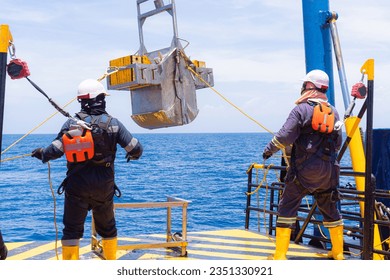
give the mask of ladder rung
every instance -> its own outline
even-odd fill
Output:
[[[141,14],[139,16],[140,19],[144,19],[148,17],[150,17],[163,12],[166,11],[172,10],[173,8],[172,4],[168,4],[160,8],[158,8],[154,10]]]

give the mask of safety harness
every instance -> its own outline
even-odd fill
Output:
[[[111,142],[108,134],[109,126],[111,122],[112,118],[109,114],[102,114],[98,116],[93,115],[93,116],[88,115],[84,113],[78,113],[77,116],[81,119],[91,124],[92,128],[92,133],[94,141],[95,153],[93,160],[92,160],[94,165],[97,165],[109,167],[114,161],[115,153],[115,146],[110,145]]]
[[[91,125],[91,130],[77,128],[79,129],[70,130],[64,134],[62,138],[64,147],[64,152],[69,163],[78,163],[90,160],[94,165],[104,166],[109,167],[114,160],[115,149],[109,145],[110,141],[109,142],[108,129],[112,118],[109,114],[104,114],[96,116],[80,112],[76,114],[77,118]]]
[[[297,162],[295,154],[297,147],[293,145],[291,153],[291,161],[292,171],[289,175],[291,180],[298,186],[303,187],[297,178],[296,174],[306,166],[312,163],[316,158],[320,158],[325,161],[329,161],[334,164],[337,156],[336,151],[336,143],[337,131],[334,130],[334,113],[331,107],[327,102],[320,103],[311,101],[307,103],[314,107],[311,125],[302,129],[301,133],[307,137],[316,134],[321,136],[321,142],[317,151],[301,162]],[[337,200],[339,199],[336,187],[337,186],[321,193],[332,193],[332,199]]]
[[[67,160],[71,167],[70,167],[66,177],[58,188],[57,193],[62,194],[66,186],[66,182],[69,177],[83,169],[87,164],[91,164],[95,166],[103,166],[109,168],[113,168],[113,163],[115,159],[115,146],[109,146],[111,142],[109,138],[108,131],[112,118],[109,114],[94,115],[90,115],[80,112],[75,117],[91,125],[91,130],[83,129],[83,133],[79,134],[72,133],[73,130],[70,130],[64,134],[62,139]],[[116,197],[121,197],[121,191],[115,183],[114,188]],[[80,130],[80,127],[76,129]]]
[[[311,162],[316,156],[326,161],[330,161],[334,162],[336,159],[336,155],[335,138],[337,135],[337,131],[334,130],[335,116],[332,108],[329,103],[325,102],[317,102],[309,101],[308,104],[314,107],[313,109],[313,113],[311,122],[311,126],[304,127],[300,133],[307,136],[311,135],[316,134],[320,136],[322,140],[317,151],[309,158],[302,163],[298,164],[297,168],[300,170],[305,166]],[[295,153],[292,152],[292,160],[296,161],[295,160]],[[293,145],[293,151],[295,151],[295,145]]]

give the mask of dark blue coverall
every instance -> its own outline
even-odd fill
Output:
[[[67,176],[63,183],[65,194],[65,199],[63,219],[64,227],[62,241],[63,246],[79,246],[79,239],[83,237],[84,229],[84,223],[89,210],[92,210],[97,233],[104,238],[113,238],[117,236],[117,232],[113,206],[113,198],[115,193],[114,170],[114,162],[118,144],[127,151],[126,159],[138,159],[142,154],[142,146],[138,140],[131,134],[119,120],[110,116],[111,120],[107,128],[107,136],[105,142],[106,147],[105,151],[106,155],[100,155],[100,158],[95,157],[89,161],[78,163],[67,163]],[[41,151],[41,156],[42,162],[56,159],[64,155],[64,150],[62,138],[63,134],[67,132],[75,122],[69,119],[62,127],[57,136],[52,143]],[[105,117],[110,117],[105,111],[104,114],[90,115],[93,120],[103,115]]]

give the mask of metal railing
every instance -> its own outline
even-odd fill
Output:
[[[188,244],[187,237],[187,210],[189,201],[173,197],[167,197],[167,202],[155,202],[133,203],[114,203],[114,209],[143,209],[147,208],[151,209],[156,208],[167,208],[166,221],[166,242],[150,243],[134,243],[118,245],[117,250],[124,250],[148,249],[157,248],[168,248],[179,249],[180,256],[187,256],[187,252],[186,249]],[[176,234],[172,234],[171,230],[172,224],[172,209],[177,207],[181,207],[182,209],[181,222],[182,226],[181,237]],[[93,217],[92,218],[92,225],[91,248],[95,253],[101,256],[102,254],[102,248],[95,227]]]
[[[364,241],[364,235],[367,234],[364,225],[369,219],[363,218],[360,211],[360,203],[366,203],[367,198],[364,192],[356,190],[357,189],[349,183],[338,188],[341,198],[339,205],[341,214],[344,221],[344,248],[357,257],[361,257],[364,249],[370,247],[371,253],[379,255],[379,259],[390,259],[390,236],[389,238],[390,227],[389,214],[382,216],[375,210],[373,222],[371,229],[378,227],[380,234],[381,244],[371,244],[371,246],[365,246]],[[255,196],[247,195],[245,226],[245,229],[249,229],[251,218],[251,212],[263,213],[262,218],[260,214],[258,219],[264,218],[259,224],[264,225],[268,234],[273,235],[276,227],[277,212],[279,200],[284,187],[284,182],[274,182],[267,184],[259,185],[258,175],[254,176],[254,169],[257,173],[259,169],[271,169],[281,171],[285,171],[285,166],[266,166],[259,164],[252,164],[247,171],[248,179],[247,194],[251,193],[257,189],[259,198],[260,196],[265,202],[262,207],[253,206],[252,200]],[[298,210],[296,228],[292,235],[292,240],[296,243],[302,243],[305,237],[309,244],[327,249],[330,245],[330,239],[324,234],[317,235],[309,233],[308,227],[313,229],[318,228],[321,230],[322,223],[321,216],[313,196],[309,195],[304,199],[308,202],[302,205]],[[379,207],[381,203],[376,200],[384,201],[383,205],[390,205],[390,190],[375,189],[373,197],[375,206]],[[341,177],[342,181],[347,181],[352,176],[365,176],[365,174],[360,172],[354,172],[347,168],[341,169]],[[354,254],[355,250],[359,253]]]

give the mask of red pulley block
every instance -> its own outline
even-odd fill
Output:
[[[353,85],[351,93],[352,96],[358,99],[364,99],[366,97],[367,93],[367,89],[365,85],[361,82],[359,82],[354,85]]]
[[[7,70],[8,74],[11,78],[12,79],[17,79],[24,78],[30,75],[30,71],[29,71],[27,63],[19,59],[14,59],[10,61],[10,62],[7,66]]]

